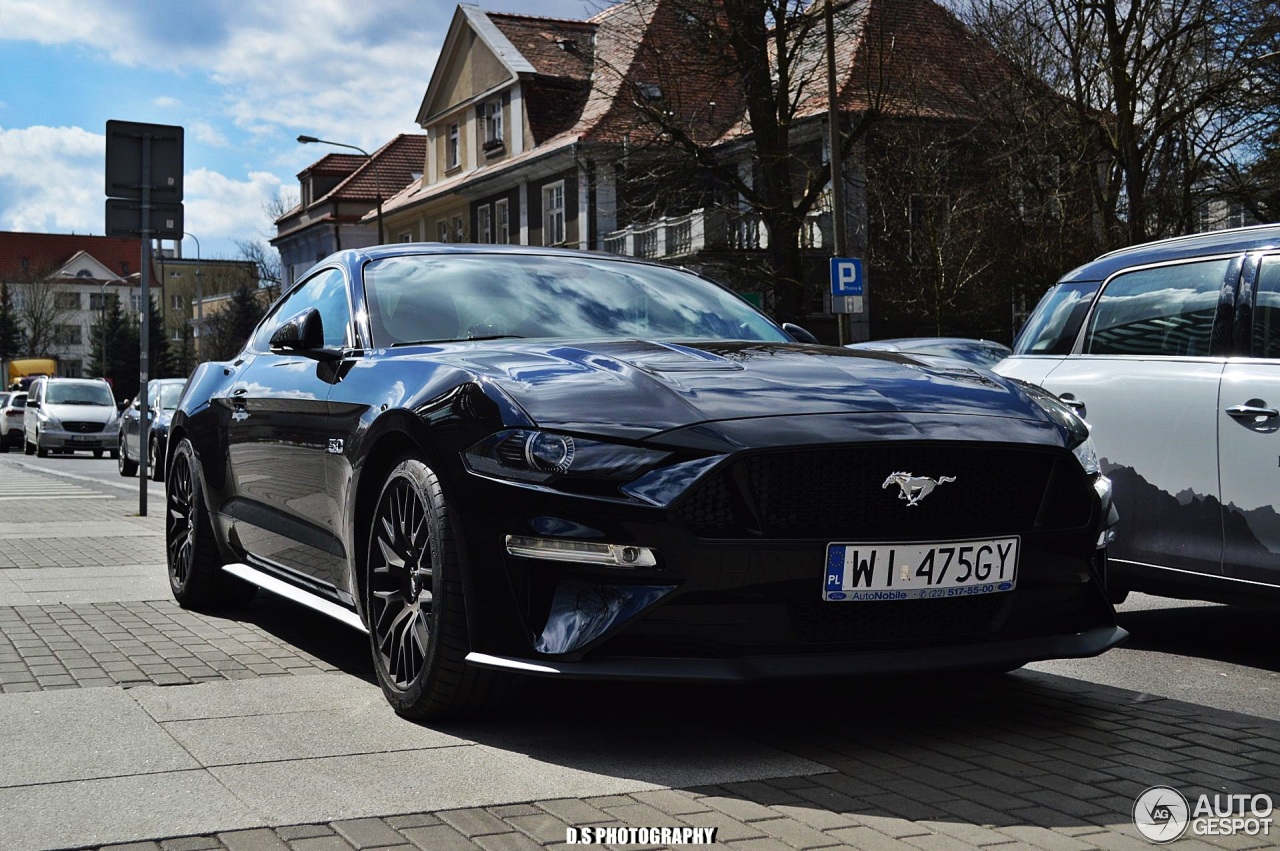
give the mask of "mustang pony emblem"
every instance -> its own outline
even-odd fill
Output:
[[[937,479],[914,475],[908,472],[894,472],[882,483],[882,489],[886,489],[892,484],[896,484],[900,487],[899,499],[906,500],[909,507],[914,507],[934,490],[938,485],[957,481],[953,476],[942,476]]]

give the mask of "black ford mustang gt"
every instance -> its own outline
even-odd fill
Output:
[[[369,632],[377,676],[395,710],[415,718],[453,718],[478,708],[510,674],[710,681],[952,669],[1009,669],[1035,659],[1096,655],[1126,637],[1104,592],[1105,545],[1116,517],[1084,423],[1048,394],[948,361],[805,344],[721,287],[682,270],[601,255],[520,247],[401,245],[335,253],[277,301],[234,362],[202,364],[194,373],[171,426],[167,464],[166,540],[171,588],[182,606],[242,603],[263,586]]]

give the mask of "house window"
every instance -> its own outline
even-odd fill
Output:
[[[494,208],[497,225],[496,241],[500,244],[509,244],[510,240],[509,235],[509,208],[507,199],[495,201]]]
[[[79,360],[62,360],[59,364],[59,372],[62,377],[77,378],[82,377],[82,362]]]
[[[180,310],[184,307],[184,300],[182,294],[171,294],[171,309]]]
[[[407,232],[402,232],[399,236],[399,242],[404,243],[411,243],[413,240],[413,236],[411,232],[405,231]]]
[[[486,106],[486,135],[484,147],[485,152],[495,151],[502,148],[504,144],[503,118],[502,103],[500,99],[489,102]]]
[[[77,292],[55,292],[54,297],[54,303],[55,309],[64,310],[78,310],[82,308],[82,302],[81,293]]]
[[[438,242],[445,243],[449,242],[449,232],[448,223],[442,220],[437,223]]]
[[[477,240],[478,242],[487,244],[492,242],[492,209],[490,205],[485,204],[478,207],[478,229]]]
[[[110,300],[117,296],[113,293],[98,292],[89,294],[89,309],[95,311],[102,310],[109,306]]]
[[[78,345],[82,344],[82,328],[79,324],[73,325],[65,325],[59,324],[54,327],[56,342],[61,345]]]
[[[564,181],[559,181],[542,188],[543,204],[543,244],[547,246],[561,245],[565,240],[565,212]]]
[[[131,309],[135,312],[140,313],[142,308],[141,294],[131,294],[130,299]]]
[[[448,126],[446,160],[448,169],[458,168],[460,162],[460,129],[459,125],[455,123]]]

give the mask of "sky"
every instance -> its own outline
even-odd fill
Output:
[[[184,126],[185,230],[196,237],[202,257],[235,258],[237,240],[267,240],[275,231],[263,206],[283,191],[298,196],[297,172],[336,148],[296,143],[301,133],[373,150],[399,133],[422,132],[414,120],[457,4],[441,0],[0,0],[0,231],[104,234],[105,123],[109,119]],[[478,0],[485,10],[584,19],[602,7],[596,0]],[[186,239],[182,255],[196,257],[196,241]]]

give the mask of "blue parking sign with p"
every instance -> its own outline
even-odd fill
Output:
[[[863,296],[863,289],[862,260],[858,258],[839,258],[833,257],[830,261],[831,292],[833,296]]]

